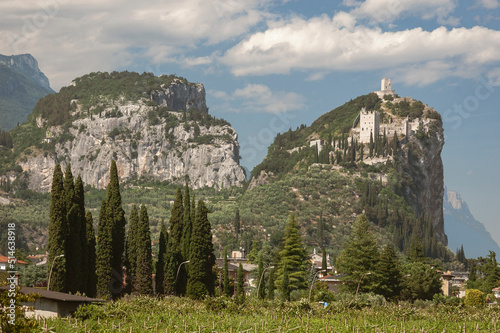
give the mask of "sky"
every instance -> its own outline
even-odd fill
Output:
[[[161,74],[175,74],[205,85],[210,114],[229,121],[239,134],[241,164],[250,170],[261,162],[276,134],[304,124],[308,125],[321,115],[358,96],[380,89],[381,77],[391,78],[393,87],[400,96],[411,96],[436,109],[444,118],[445,144],[442,154],[447,187],[460,193],[476,218],[484,224],[496,241],[500,243],[500,175],[500,0],[349,0],[337,1],[315,0],[151,0],[144,2],[125,0],[49,0],[35,1],[1,0],[0,5],[0,54],[8,55],[30,53],[38,60],[40,68],[48,77],[54,90],[70,84],[73,79],[89,72],[123,70]]]

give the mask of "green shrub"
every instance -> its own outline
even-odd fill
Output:
[[[466,289],[466,294],[464,304],[469,307],[484,307],[485,303],[483,292],[477,289],[468,289],[467,291]]]

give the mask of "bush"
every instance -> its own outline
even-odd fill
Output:
[[[466,294],[464,304],[469,307],[484,307],[485,303],[484,297],[483,296],[483,292],[477,289],[468,289],[467,291],[466,289]]]

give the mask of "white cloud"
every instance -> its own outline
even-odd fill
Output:
[[[344,4],[349,7],[356,7],[349,13],[356,17],[369,19],[372,24],[391,22],[403,16],[419,16],[424,19],[431,19],[436,18],[440,24],[449,24],[454,25],[458,24],[458,20],[449,15],[453,12],[456,6],[456,0],[367,0],[363,2],[344,1]]]
[[[43,2],[8,0],[1,0],[0,7],[2,18],[0,22],[0,50],[5,54],[32,53],[39,61],[40,67],[49,77],[53,86],[57,88],[70,83],[73,78],[91,71],[102,70],[111,70],[128,66],[133,60],[143,57],[146,63],[151,60],[153,64],[174,61],[187,52],[199,49],[199,45],[211,45],[240,36],[269,16],[263,9],[272,0],[251,0],[247,1],[229,0],[204,1],[200,0],[151,0],[146,3],[133,1],[121,0],[102,1],[96,0],[47,0]],[[195,57],[189,57],[183,62],[185,66],[205,64],[212,61],[209,55],[199,55]]]
[[[210,94],[219,99],[224,101],[226,103],[219,107],[222,110],[234,112],[251,112],[282,113],[286,111],[291,111],[305,108],[305,98],[301,95],[293,92],[277,91],[272,91],[268,86],[259,84],[249,84],[242,89],[237,89],[230,94],[222,91],[209,91]]]
[[[500,1],[498,0],[476,0],[477,5],[481,6],[487,9],[495,9],[499,7],[500,7]]]
[[[293,70],[299,70],[319,72],[330,71],[356,71],[381,69],[388,70],[399,69],[413,71],[420,76],[426,73],[420,82],[430,83],[448,76],[469,77],[492,63],[500,62],[500,32],[482,27],[448,29],[441,27],[431,31],[425,31],[421,28],[392,32],[384,32],[379,27],[370,28],[360,25],[350,28],[337,21],[338,14],[332,19],[326,16],[317,17],[307,20],[295,17],[287,21],[274,22],[266,31],[253,34],[227,51],[221,60],[231,68],[235,76],[251,75],[286,74]],[[410,75],[406,75],[406,82],[413,84],[415,80]]]

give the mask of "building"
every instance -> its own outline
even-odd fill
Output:
[[[25,312],[26,316],[39,318],[40,317],[46,318],[57,317],[66,317],[74,313],[79,306],[85,304],[104,302],[101,300],[59,292],[42,289],[27,287],[22,287],[18,292],[25,295],[32,294],[38,294],[39,296],[34,302],[24,303],[21,305],[29,307],[33,309]],[[10,286],[0,286],[0,291],[4,291],[9,290]]]
[[[378,111],[367,111],[364,107],[360,112],[360,138],[359,143],[370,143],[370,136],[374,141],[378,137],[379,133],[380,125],[380,115]]]
[[[248,263],[248,258],[242,257],[242,252],[238,251],[232,251],[232,257],[228,257],[228,271],[229,277],[233,279],[235,283],[235,287],[236,289],[237,275],[237,271],[241,262],[243,270],[244,278],[243,276],[244,284],[245,291],[248,295],[249,291],[249,287],[253,287],[257,288],[258,280],[253,273],[257,270],[258,266],[257,265]],[[217,285],[222,285],[222,274],[224,267],[224,260],[225,259],[221,258],[216,259],[216,263],[220,271],[220,276],[217,277],[218,280]]]
[[[9,258],[0,254],[0,271],[13,271],[17,269],[10,269],[9,266]],[[17,260],[16,262],[16,266],[19,267],[24,267],[28,265],[28,263],[20,260]]]
[[[375,91],[379,98],[383,99],[384,96],[387,95],[395,97],[395,91],[391,86],[391,79],[388,79],[384,77],[381,81],[381,90],[379,91]]]

